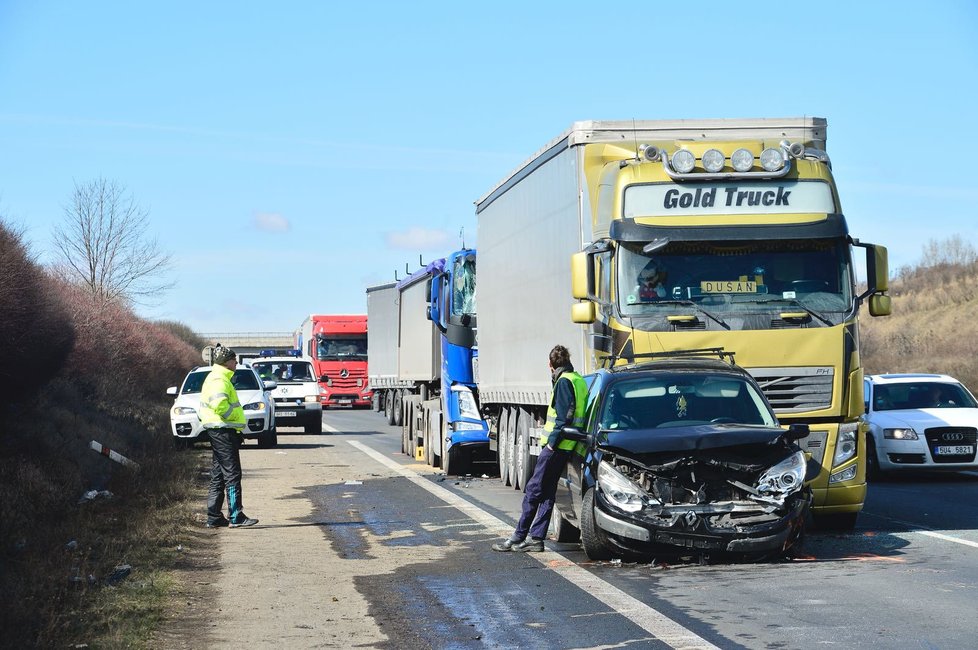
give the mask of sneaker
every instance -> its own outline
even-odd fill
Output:
[[[231,528],[252,526],[258,523],[260,520],[249,518],[245,516],[245,517],[237,522],[230,522],[229,525]]]
[[[228,519],[221,517],[223,518],[213,520],[209,520],[205,523],[207,528],[213,528],[228,527],[230,523]]]
[[[511,545],[510,550],[514,552],[544,552],[544,542],[545,541],[531,538]]]

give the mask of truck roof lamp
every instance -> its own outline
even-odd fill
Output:
[[[663,154],[663,151],[654,145],[641,145],[640,148],[641,155],[647,160],[651,162],[655,162],[659,160]]]
[[[731,166],[738,172],[745,172],[750,171],[754,163],[754,155],[747,149],[742,148],[735,150],[731,156]]]
[[[707,172],[714,173],[721,172],[725,164],[725,155],[719,149],[710,149],[703,153],[701,160],[702,166]]]
[[[797,159],[804,157],[806,152],[803,143],[791,143],[786,140],[780,141],[780,147],[787,152],[790,157]]]
[[[678,149],[672,156],[671,160],[673,168],[680,174],[685,174],[691,172],[695,165],[695,155],[690,151],[686,149]]]
[[[760,155],[760,162],[762,167],[769,172],[774,172],[780,170],[784,165],[786,161],[784,151],[779,148],[765,148]]]

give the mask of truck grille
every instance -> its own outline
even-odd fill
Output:
[[[748,368],[749,372],[757,381],[776,412],[781,413],[804,412],[829,408],[831,404],[834,375],[834,367],[798,367],[796,368]]]
[[[347,377],[341,377],[339,371],[335,371],[327,373],[330,380],[327,386],[334,393],[338,391],[354,394],[358,394],[361,387],[367,385],[367,373],[365,369],[359,368],[349,368]],[[358,386],[358,379],[360,383]]]

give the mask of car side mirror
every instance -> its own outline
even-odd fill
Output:
[[[169,395],[173,396],[177,395],[177,390],[178,390],[176,386],[171,386],[166,389],[166,394]]]
[[[564,427],[562,430],[562,439],[571,440],[583,443],[587,441],[587,434],[574,427]]]
[[[802,424],[796,423],[790,425],[787,431],[784,435],[785,439],[790,442],[795,442],[810,435],[810,428],[808,424]]]
[[[324,373],[324,374],[321,375],[318,382],[325,383],[328,381],[328,375]]]
[[[277,386],[277,382],[273,380],[264,380],[262,381],[264,388],[264,390],[269,391],[275,389]]]

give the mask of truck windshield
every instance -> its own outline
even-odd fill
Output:
[[[453,316],[476,315],[476,261],[474,256],[470,256],[460,257],[456,259],[453,272],[454,279],[451,312]]]
[[[316,359],[322,361],[351,360],[367,360],[367,341],[365,336],[355,337],[346,336],[342,337],[317,338]]]
[[[853,294],[849,244],[840,240],[777,240],[772,241],[714,242],[675,242],[648,255],[642,252],[643,243],[622,242],[619,249],[617,294],[620,313],[624,316],[667,316],[691,304],[722,319],[732,329],[761,329],[770,327],[772,314],[789,311],[807,313],[812,321],[820,325],[840,324],[852,306]],[[759,319],[739,318],[762,315]]]
[[[273,362],[263,362],[251,363],[254,369],[262,379],[270,379],[278,381],[310,381],[314,380],[311,364],[306,361],[275,361]]]

